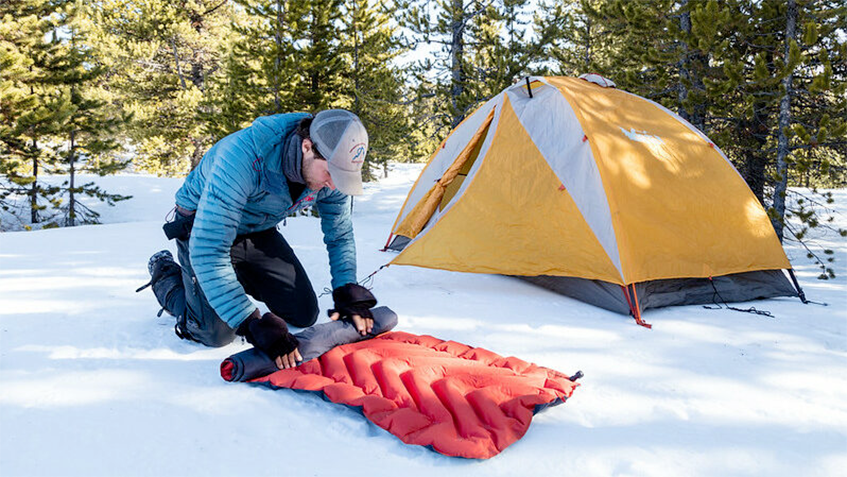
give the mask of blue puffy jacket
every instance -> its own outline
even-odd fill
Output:
[[[183,208],[197,211],[188,247],[191,261],[199,283],[210,303],[220,318],[235,330],[255,309],[236,277],[230,258],[230,248],[237,235],[263,231],[274,227],[292,213],[314,204],[321,216],[321,226],[329,256],[333,288],[356,281],[356,254],[350,210],[350,197],[338,191],[325,188],[315,192],[306,188],[297,201],[293,203],[282,168],[282,156],[286,139],[306,113],[290,113],[257,118],[251,126],[228,136],[216,143],[204,156],[201,162],[188,176],[176,196],[176,204]]]

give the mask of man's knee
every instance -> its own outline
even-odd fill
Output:
[[[269,309],[275,314],[283,318],[285,321],[293,326],[303,328],[314,325],[317,320],[319,309],[316,296],[313,293],[301,300],[293,307],[289,307],[290,311],[275,310],[275,307],[269,306]]]
[[[192,310],[187,310],[187,314],[185,321],[185,326],[187,333],[192,340],[210,347],[221,347],[229,344],[236,339],[236,332],[211,312],[204,315],[199,316],[193,313]]]
[[[225,326],[213,328],[214,329],[209,330],[200,337],[200,341],[205,345],[211,347],[223,347],[233,342],[236,336],[235,331]]]
[[[313,307],[311,307],[302,314],[299,321],[291,323],[295,326],[303,328],[308,327],[314,325],[317,319],[319,313],[319,309],[316,301]]]

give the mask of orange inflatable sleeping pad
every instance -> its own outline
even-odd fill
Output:
[[[511,357],[505,358],[486,350],[451,341],[401,332],[389,332],[373,339],[336,347],[321,356],[296,368],[278,371],[250,382],[277,388],[286,388],[318,392],[331,402],[359,408],[366,418],[401,439],[404,443],[425,446],[444,455],[480,459],[492,458],[527,433],[533,415],[540,410],[565,401],[578,385],[564,374]]]

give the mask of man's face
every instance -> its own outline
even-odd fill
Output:
[[[307,186],[311,190],[316,191],[326,187],[333,191],[336,188],[328,171],[328,164],[326,160],[316,155],[311,139],[304,139],[301,146],[303,155],[302,166],[302,174]]]

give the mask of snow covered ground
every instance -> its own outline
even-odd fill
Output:
[[[133,290],[147,281],[146,261],[155,250],[173,248],[160,229],[181,180],[134,175],[94,178],[107,191],[135,196],[113,208],[98,206],[105,225],[0,234],[0,475],[157,476],[186,475],[421,475],[442,477],[480,475],[665,475],[669,476],[782,475],[847,475],[847,244],[843,238],[825,237],[837,251],[837,280],[817,281],[817,270],[798,247],[787,250],[809,298],[830,306],[804,305],[795,299],[776,299],[753,304],[774,314],[775,318],[690,306],[647,312],[650,331],[623,317],[508,278],[394,266],[379,272],[373,285],[377,298],[400,314],[400,330],[450,339],[510,355],[570,374],[582,369],[586,375],[571,400],[537,415],[526,436],[495,458],[483,462],[446,457],[420,447],[407,446],[354,411],[309,395],[223,382],[217,369],[222,359],[247,347],[240,341],[221,349],[208,349],[175,338],[168,315],[156,318],[158,307],[150,290],[137,294]],[[379,250],[420,166],[395,165],[388,179],[366,186],[366,195],[356,201],[354,216],[361,278],[392,258]],[[329,284],[329,273],[317,219],[290,219],[282,231],[298,253],[319,292]],[[836,191],[840,226],[846,228],[847,191]],[[323,295],[320,306],[328,309],[332,298]]]

